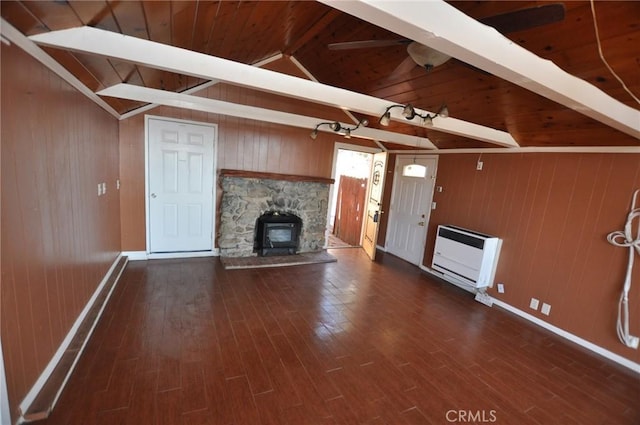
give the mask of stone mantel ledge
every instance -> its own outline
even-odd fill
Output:
[[[258,172],[241,170],[221,169],[219,173],[221,177],[231,177],[248,178],[265,179],[298,182],[311,182],[327,184],[334,184],[336,180],[329,178],[318,177],[312,176],[306,176],[287,174],[283,174],[263,172]]]

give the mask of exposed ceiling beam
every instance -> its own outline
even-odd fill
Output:
[[[30,38],[39,44],[113,58],[163,70],[210,80],[214,79],[237,85],[340,108],[374,116],[381,116],[390,104],[389,101],[331,86],[275,72],[180,48],[90,27],[80,27],[35,35]],[[453,118],[439,117],[433,120],[433,130],[440,131],[507,147],[518,147],[510,133]],[[418,122],[406,121],[399,111],[392,111],[392,118],[407,124],[420,126]],[[432,113],[428,111],[416,110],[421,114]]]
[[[290,57],[289,55],[289,60],[302,72],[312,81],[317,82],[319,82],[319,80],[303,65],[299,62],[295,56],[291,55]]]
[[[159,105],[151,103],[130,111],[120,116],[120,120],[124,120],[141,113],[146,112],[159,106]],[[218,83],[218,80],[211,80],[190,88],[179,93],[186,94],[192,94],[197,93]],[[265,65],[283,58],[283,54],[279,53],[270,57],[255,63],[251,66],[261,67]]]
[[[86,86],[77,78],[42,49],[1,17],[0,20],[0,31],[3,38],[19,47],[23,50],[59,76],[76,89],[116,118],[120,118],[120,114],[102,99]]]
[[[243,118],[308,129],[311,132],[319,122],[333,122],[333,120],[306,116],[245,105],[238,104],[202,97],[149,88],[128,84],[118,84],[96,93],[101,96],[107,96],[182,108]],[[429,139],[365,127],[361,127],[351,132],[351,136],[364,139],[385,141],[425,149],[438,149]],[[339,135],[325,125],[318,128],[318,130]],[[340,123],[343,127],[353,125],[348,123]]]
[[[293,56],[289,56],[289,60],[302,72],[312,81],[317,82],[319,81],[312,73]],[[358,119],[348,110],[342,110],[354,123],[358,123]],[[335,11],[338,13],[340,12]]]
[[[581,153],[604,154],[616,153],[631,154],[637,154],[640,161],[640,147],[630,146],[566,146],[540,147],[532,146],[530,147],[508,148],[463,148],[441,149],[434,151],[428,151],[429,154],[451,154],[480,153],[489,154],[493,153],[504,154],[531,153],[567,153],[572,154]],[[391,153],[403,153],[406,151],[400,150],[388,151]]]
[[[151,110],[156,108],[161,105],[153,103],[149,103],[145,105],[129,111],[125,113],[120,116],[120,120],[125,120],[142,113],[147,112]],[[179,93],[186,94],[192,94],[197,93],[210,87],[218,83],[215,79],[210,81],[207,81],[196,86]]]
[[[356,0],[350,1],[319,0],[323,3],[393,32],[433,48],[543,96],[640,140],[640,112],[611,97],[593,85],[566,72],[550,61],[541,58],[511,41],[493,28],[480,23],[443,1],[435,0],[421,2]]]

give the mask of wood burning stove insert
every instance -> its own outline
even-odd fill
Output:
[[[280,255],[295,255],[299,245],[299,241],[302,225],[302,220],[297,216],[290,213],[274,211],[269,211],[260,216],[256,221],[256,232],[254,242],[254,250],[259,256]]]

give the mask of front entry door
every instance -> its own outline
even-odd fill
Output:
[[[367,203],[367,213],[365,216],[365,231],[363,241],[363,248],[371,260],[375,260],[376,246],[377,241],[380,217],[382,213],[382,199],[384,184],[384,180],[386,169],[387,156],[386,152],[383,152],[374,154],[372,170],[370,182],[370,190]]]
[[[148,171],[149,253],[209,251],[213,248],[213,210],[214,154],[215,127],[161,119],[149,118],[147,123],[148,129]]]
[[[433,194],[435,180],[437,159],[433,157],[425,158],[402,157],[398,156],[396,163],[390,208],[390,212],[386,242],[386,251],[416,265],[422,264],[426,240],[426,236]]]

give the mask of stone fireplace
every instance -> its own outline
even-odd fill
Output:
[[[302,227],[299,237],[298,253],[321,251],[325,244],[325,235],[329,196],[329,187],[333,180],[313,177],[241,171],[237,170],[221,170],[220,179],[222,190],[221,211],[218,241],[221,257],[242,257],[255,256],[254,247],[257,218],[267,212],[276,212],[296,215],[302,220]]]

